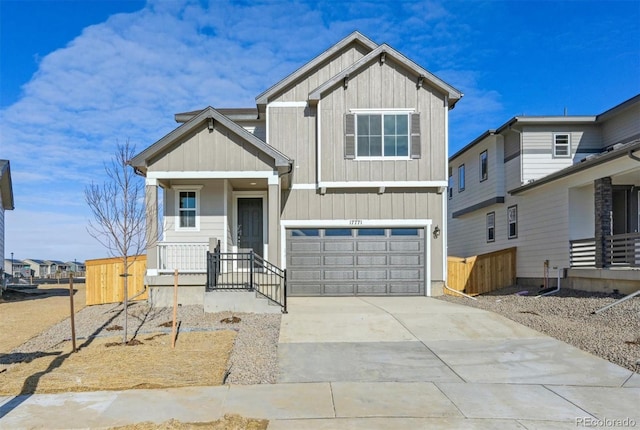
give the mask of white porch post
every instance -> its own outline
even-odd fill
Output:
[[[268,215],[267,219],[268,227],[267,226],[268,236],[267,235],[269,261],[277,266],[281,267],[279,246],[283,246],[279,242],[280,208],[280,180],[276,171],[273,176],[269,177],[268,182]]]
[[[158,274],[158,255],[157,251],[158,231],[158,180],[146,178],[145,183],[145,197],[146,219],[147,258],[147,276],[153,276]]]

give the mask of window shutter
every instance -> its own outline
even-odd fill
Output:
[[[355,114],[345,114],[345,159],[355,159],[355,154],[356,150],[355,143]]]
[[[412,113],[411,116],[411,132],[410,151],[410,155],[412,159],[421,159],[421,150],[420,127],[420,113]]]

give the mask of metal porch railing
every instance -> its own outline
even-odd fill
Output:
[[[207,252],[206,256],[207,264],[207,291],[220,290],[245,290],[254,291],[271,301],[282,307],[282,312],[287,313],[286,292],[286,271],[265,260],[251,250],[233,253],[221,252],[220,247],[220,241],[212,252]]]

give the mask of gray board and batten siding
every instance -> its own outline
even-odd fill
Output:
[[[425,230],[421,228],[302,228],[287,230],[287,255],[288,293],[292,296],[380,295],[425,295],[426,259]]]

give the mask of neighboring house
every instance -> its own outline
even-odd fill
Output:
[[[4,259],[4,272],[8,274],[13,274],[10,276],[21,277],[28,277],[30,273],[29,269],[29,265],[20,260],[14,259],[13,260],[9,259]]]
[[[562,277],[569,277],[564,283],[579,288],[612,289],[634,291],[640,288],[640,215],[640,94],[599,115],[575,116],[514,117],[495,130],[489,130],[452,156],[449,161],[448,255],[466,257],[517,246],[517,275],[519,284],[540,286],[548,259],[549,278],[555,279],[560,268]]]
[[[256,109],[207,109],[175,115],[182,125],[134,157],[130,163],[137,172],[145,177],[149,235],[163,238],[148,248],[147,281],[152,289],[173,285],[173,276],[166,276],[178,268],[180,286],[204,287],[206,269],[205,255],[219,239],[223,253],[252,248],[259,256],[287,270],[289,296],[358,295],[431,295],[441,293],[446,275],[446,211],[448,114],[463,94],[386,44],[378,45],[356,31],[256,97]],[[162,199],[163,223],[158,225],[158,199]]]
[[[55,273],[55,271],[52,272],[52,265],[49,261],[45,260],[33,259],[24,259],[24,263],[30,267],[31,275],[37,278],[45,278]]]
[[[55,276],[67,276],[69,269],[69,265],[63,261],[57,260],[45,260],[46,263],[49,264],[50,269],[50,275]]]
[[[14,210],[14,202],[10,166],[10,162],[7,160],[0,160],[0,256],[4,261],[5,245],[5,215],[4,217],[5,210]],[[0,275],[0,285],[1,281],[2,277]]]
[[[74,276],[83,275],[86,271],[86,265],[82,262],[72,261],[66,262],[69,271],[74,273],[76,275]]]

